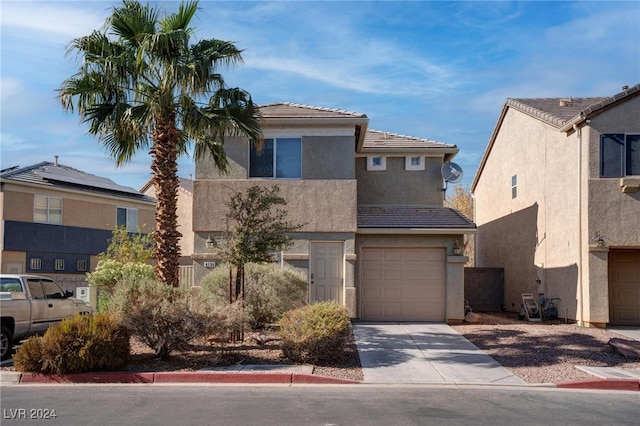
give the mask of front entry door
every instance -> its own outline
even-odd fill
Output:
[[[343,304],[343,242],[312,242],[310,245],[310,302],[333,301],[341,305]]]

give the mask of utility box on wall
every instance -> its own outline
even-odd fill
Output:
[[[87,287],[77,287],[76,290],[75,298],[80,299],[88,303],[95,311],[97,308],[97,288]]]

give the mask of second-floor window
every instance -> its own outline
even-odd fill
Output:
[[[275,178],[284,179],[292,179],[301,178],[301,138],[275,138],[273,139],[265,139],[261,150],[258,150],[256,146],[252,144],[250,149],[249,168],[249,177]]]
[[[620,134],[605,134],[601,135],[600,144],[600,177],[619,177],[635,175],[640,175],[640,133],[622,133]]]
[[[137,232],[138,228],[138,213],[137,209],[118,207],[117,210],[117,216],[116,225],[119,227],[125,227],[128,231],[133,232]]]
[[[62,224],[62,199],[60,198],[36,195],[34,198],[34,222],[54,224]]]

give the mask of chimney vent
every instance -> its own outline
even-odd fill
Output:
[[[624,85],[623,87],[622,85],[622,90],[628,90],[629,86],[628,85]]]
[[[59,156],[57,155],[55,155],[54,158],[54,166],[56,166],[57,168],[58,164],[58,160]]]
[[[559,100],[559,106],[571,106],[573,105],[573,101],[572,97],[568,97],[570,98],[563,98]]]

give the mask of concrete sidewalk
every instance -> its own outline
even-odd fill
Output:
[[[522,385],[527,384],[498,363],[446,324],[436,323],[369,323],[359,322],[352,325],[364,375],[364,383],[416,383],[497,384]]]

